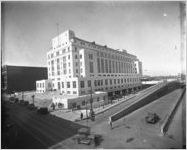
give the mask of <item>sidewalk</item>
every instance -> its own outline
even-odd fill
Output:
[[[83,119],[84,119],[88,118],[86,117],[88,115],[89,117],[90,110],[87,110],[87,115],[86,114],[86,109],[81,110],[77,110],[71,111],[72,110],[67,110],[63,109],[65,110],[58,110],[51,112],[51,114],[61,118],[66,119],[72,121],[79,121],[80,119],[81,111],[83,114]],[[115,106],[120,104],[129,99],[135,97],[136,94],[132,95],[132,94],[127,96],[124,98],[119,99],[121,100],[117,100],[113,101],[113,104],[110,104],[104,105],[104,109],[103,106],[97,108],[93,108],[93,109],[95,113],[95,115],[99,115],[99,114],[104,112]]]

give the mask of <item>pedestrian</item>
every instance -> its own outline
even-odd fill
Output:
[[[109,122],[108,122],[110,126],[111,130],[112,128],[112,121],[110,116],[109,118]]]
[[[82,121],[83,118],[83,113],[81,111],[80,117]]]
[[[95,147],[99,145],[98,137],[95,135],[94,138],[94,145]]]

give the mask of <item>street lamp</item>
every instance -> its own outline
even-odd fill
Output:
[[[32,95],[33,103],[34,106],[34,101],[35,95]]]
[[[86,115],[87,127],[88,125],[88,118],[87,105],[87,100],[86,103]]]
[[[95,119],[95,115],[93,109],[92,102],[93,104],[92,91],[92,86],[91,84],[91,89],[90,102],[90,107],[91,105],[90,112],[90,116],[92,121],[96,120]]]

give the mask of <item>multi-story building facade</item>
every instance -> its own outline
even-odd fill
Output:
[[[48,79],[51,79],[53,82],[53,89],[59,90],[63,94],[80,96],[89,94],[96,91],[103,91],[108,93],[108,97],[114,94],[124,94],[130,91],[135,90],[141,86],[142,64],[137,57],[129,53],[125,50],[118,50],[112,49],[106,46],[102,46],[93,42],[89,42],[76,37],[74,31],[68,30],[63,33],[52,39],[52,47],[47,53]]]

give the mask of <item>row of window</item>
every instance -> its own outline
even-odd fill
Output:
[[[68,48],[65,48],[61,50],[57,51],[54,53],[48,54],[48,59],[53,58],[56,56],[60,56],[60,54],[63,54],[67,52],[70,52],[70,47],[66,47]],[[77,52],[78,48],[77,50],[77,47],[74,47],[75,52]],[[79,57],[75,56],[75,60],[76,59]],[[70,57],[71,56],[68,56],[68,60]],[[81,54],[80,57],[81,58],[82,58]]]
[[[53,58],[56,56],[60,56],[58,55],[63,54],[67,52],[70,52],[70,47],[66,47],[68,48],[65,48],[61,50],[57,51],[54,53],[48,54],[48,59]]]
[[[44,82],[42,83],[36,83],[36,87],[39,88],[44,88],[45,87],[45,83]]]
[[[97,52],[97,56],[102,57],[113,59],[120,60],[124,60],[130,62],[132,59],[125,56],[124,55],[124,53],[122,53],[116,50],[112,50],[112,51],[114,54],[103,52]],[[79,40],[80,44],[82,45],[86,45],[90,47],[91,46],[92,48],[96,48],[100,50],[102,49],[103,50],[107,49],[108,50],[107,46],[99,46],[94,43],[96,42],[89,43],[91,42],[84,42]],[[117,55],[116,56],[116,52],[120,53],[122,54]],[[125,53],[125,55],[131,56],[127,53]],[[76,42],[78,41],[74,40],[76,44]]]
[[[76,85],[76,81],[71,82],[73,83],[72,88],[76,88],[77,86]],[[71,88],[70,82],[69,81],[65,83],[68,85],[65,87],[70,88]],[[61,87],[64,88],[64,82],[61,83],[62,86]],[[58,83],[59,87],[60,87],[60,83],[59,81]],[[60,88],[59,88],[59,89],[60,89]]]
[[[79,104],[75,102],[71,104],[72,108],[75,108],[79,106],[81,104]],[[88,101],[90,100],[85,101],[87,100],[83,100],[81,103],[82,106],[84,106],[88,104],[89,102]],[[100,101],[100,97],[96,97],[98,98],[95,98],[94,102],[96,100],[98,103]],[[104,95],[103,100],[105,100],[105,96]]]
[[[140,81],[136,78],[128,78],[126,79],[110,79],[98,80],[94,80],[94,85],[95,87],[99,86],[117,84],[130,83],[130,82],[134,83]],[[66,88],[77,88],[76,81],[73,81],[71,86],[70,81],[69,81],[67,82],[66,83]],[[58,82],[58,89],[65,88],[64,82]],[[80,88],[85,88],[85,85],[86,81],[80,81]],[[91,80],[88,80],[87,83],[87,87],[91,87],[92,85],[92,84]]]
[[[110,60],[97,58],[97,63],[98,73],[137,73],[137,71],[135,67],[135,64],[134,66],[131,64],[122,62],[112,61]]]
[[[77,91],[67,91],[67,94],[77,94]],[[65,91],[62,91],[62,93],[65,93]]]
[[[132,83],[139,82],[139,79],[137,78],[126,78],[128,79],[124,78],[126,79],[108,79],[98,80],[94,80],[94,85],[95,87],[98,86],[108,85],[117,84],[129,83],[132,82]],[[85,87],[85,82],[87,81],[80,81],[80,87],[83,88]],[[91,87],[92,86],[91,81],[92,80],[88,80],[87,83],[87,87]]]

